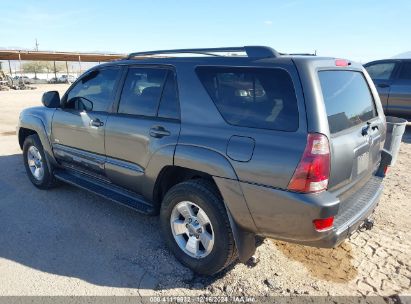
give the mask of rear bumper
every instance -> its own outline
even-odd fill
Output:
[[[299,194],[271,188],[243,183],[241,185],[257,229],[256,233],[265,236],[296,243],[312,246],[329,248],[338,246],[342,241],[359,228],[362,223],[372,214],[380,198],[383,189],[382,178],[373,176],[364,186],[342,202],[331,193],[325,191],[317,194]],[[315,230],[312,221],[319,218],[324,218],[335,215],[334,227],[327,231],[319,232]]]

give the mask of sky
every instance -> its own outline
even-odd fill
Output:
[[[82,0],[84,1],[18,0],[9,1],[0,0],[0,48],[17,48],[34,49],[37,38],[40,50],[125,53],[159,49],[256,45],[268,45],[281,52],[316,52],[320,55],[346,58],[364,63],[371,60],[391,57],[400,53],[411,51],[411,0],[393,0],[389,1],[375,0],[272,0],[234,1],[212,0],[202,1],[198,0],[106,1]]]

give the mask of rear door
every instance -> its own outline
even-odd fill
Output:
[[[144,192],[145,182],[150,179],[146,171],[152,156],[160,151],[164,154],[162,159],[166,165],[172,165],[175,146],[177,142],[180,130],[180,123],[179,108],[175,72],[170,68],[139,66],[133,66],[128,69],[120,97],[117,111],[108,116],[105,132],[105,150],[107,155],[105,170],[107,176],[114,183],[138,193]]]
[[[411,60],[402,61],[402,62],[398,69],[398,72],[391,85],[391,88],[389,96],[387,109],[386,113],[393,116],[411,117]]]
[[[330,134],[331,158],[331,167],[329,185],[329,190],[354,190],[360,187],[368,180],[380,161],[380,146],[384,129],[383,116],[378,116],[375,100],[365,77],[361,70],[325,70],[318,70],[318,74],[324,102],[328,119]]]

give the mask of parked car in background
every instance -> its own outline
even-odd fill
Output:
[[[364,65],[367,71],[373,80],[377,88],[385,114],[388,115],[407,118],[411,117],[411,59],[388,59],[384,60],[381,60],[370,62]]]
[[[77,78],[72,75],[62,75],[62,76],[58,78],[58,82],[61,83],[73,83],[76,79]]]
[[[32,83],[32,79],[31,81],[30,78],[26,76],[16,76],[12,79],[19,83],[30,84]]]

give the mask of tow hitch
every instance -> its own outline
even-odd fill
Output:
[[[366,219],[360,227],[359,230],[362,231],[370,230],[372,229],[374,225],[374,221],[370,219]]]

